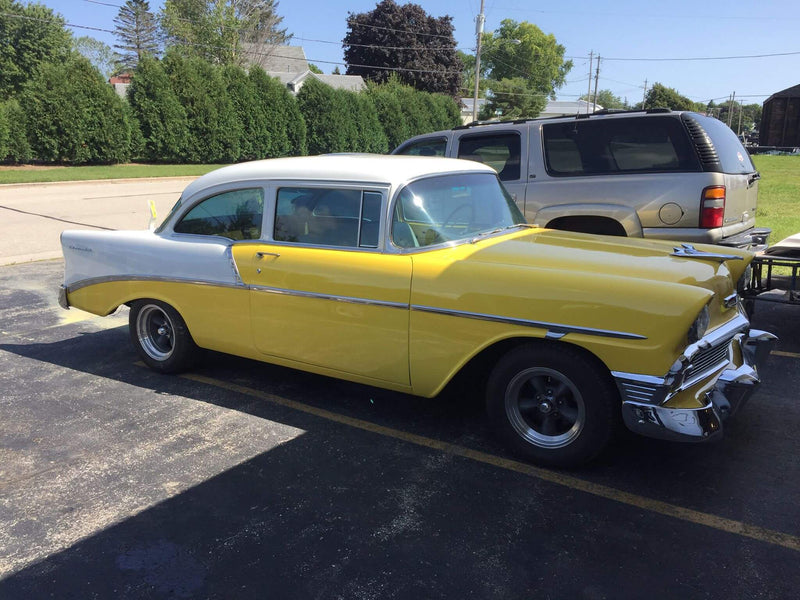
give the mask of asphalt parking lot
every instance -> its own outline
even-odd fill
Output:
[[[218,354],[209,354],[202,365],[184,376],[161,376],[141,366],[127,335],[127,310],[103,319],[58,307],[55,299],[63,264],[57,260],[0,267],[0,598],[501,598],[795,598],[800,584],[800,464],[797,432],[800,427],[800,308],[760,304],[752,325],[778,333],[782,340],[763,371],[764,386],[727,427],[723,441],[709,445],[679,445],[626,435],[590,467],[570,472],[539,469],[516,461],[493,440],[484,422],[481,404],[457,388],[435,400],[421,399]]]

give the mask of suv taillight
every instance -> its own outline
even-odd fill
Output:
[[[701,200],[700,217],[700,222],[699,226],[702,228],[715,228],[722,227],[724,218],[726,194],[726,190],[725,186],[710,186],[703,189]]]

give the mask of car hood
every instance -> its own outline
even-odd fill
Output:
[[[552,230],[541,230],[501,239],[474,252],[466,259],[500,265],[535,267],[560,271],[581,272],[594,276],[602,274],[627,278],[704,287],[718,293],[726,290],[739,279],[753,255],[745,251],[706,245],[695,245],[697,256],[676,256],[676,248],[682,248],[681,243],[585,234]],[[727,260],[703,255],[703,253],[741,257]]]

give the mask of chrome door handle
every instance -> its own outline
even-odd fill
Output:
[[[256,258],[261,259],[265,257],[265,256],[280,257],[280,254],[278,253],[260,251],[256,253]]]

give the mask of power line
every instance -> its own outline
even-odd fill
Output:
[[[747,55],[712,57],[695,57],[673,58],[624,58],[620,57],[608,58],[603,59],[607,61],[649,61],[653,62],[682,61],[705,61],[730,60],[762,58],[800,55],[800,51],[795,51],[791,52]]]

